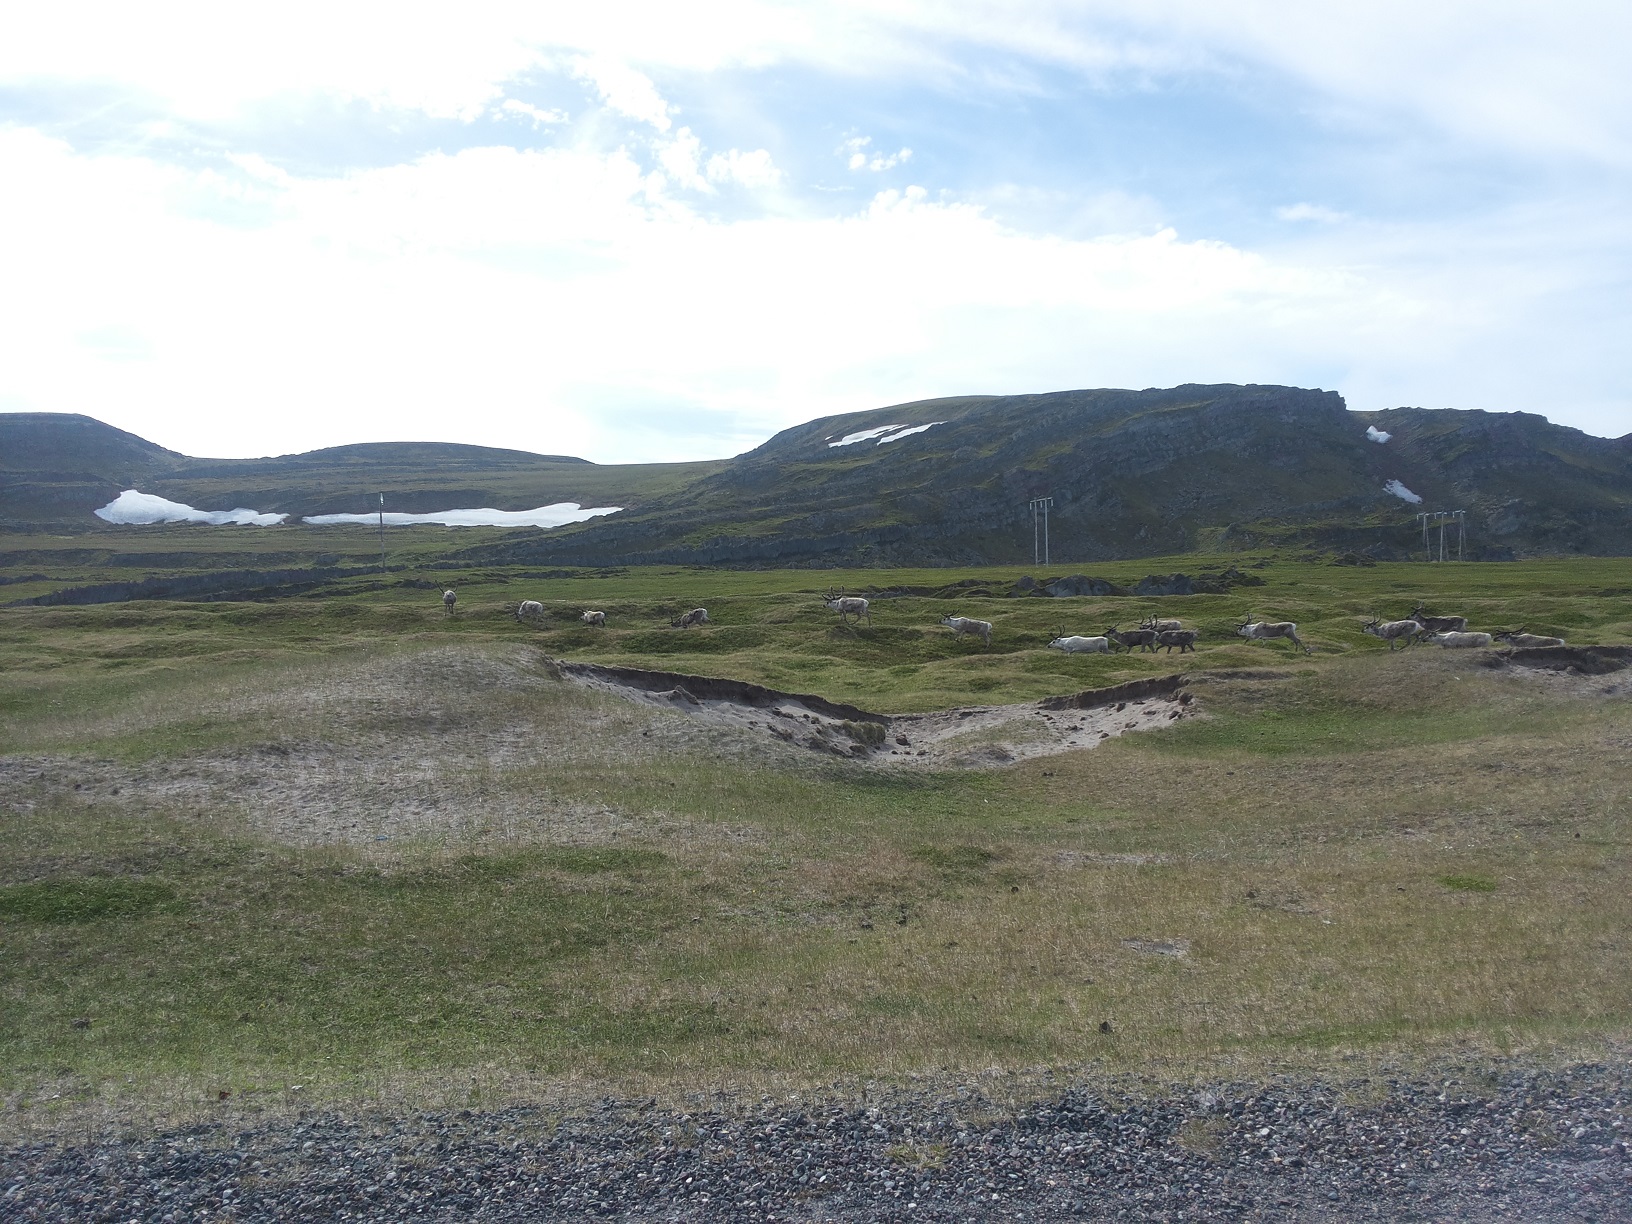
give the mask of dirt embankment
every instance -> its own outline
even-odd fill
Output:
[[[805,694],[787,693],[736,680],[567,661],[553,663],[563,679],[634,701],[679,710],[708,725],[777,740],[816,751],[890,767],[989,768],[1029,758],[1088,748],[1125,733],[1168,726],[1195,712],[1183,675],[1140,679],[1115,686],[1024,703],[956,708],[928,713],[887,715]]]
[[[130,813],[153,811],[242,827],[290,844],[369,843],[497,837],[591,845],[633,831],[641,819],[552,784],[563,771],[611,768],[661,770],[666,762],[692,755],[796,767],[816,753],[853,760],[859,768],[988,768],[1094,745],[1124,733],[1172,725],[1195,712],[1180,675],[1035,702],[889,716],[807,694],[784,693],[736,680],[556,661],[526,648],[441,647],[286,672],[253,689],[225,684],[171,710],[143,714],[160,733],[171,722],[236,729],[197,750],[131,758],[43,752],[0,756],[0,816],[42,807],[100,805]],[[90,742],[127,731],[131,713],[113,709],[80,728]]]
[[[1632,646],[1566,646],[1548,647],[1520,647],[1490,654],[1485,660],[1487,666],[1497,667],[1508,664],[1546,670],[1572,672],[1582,675],[1605,675],[1632,667]]]

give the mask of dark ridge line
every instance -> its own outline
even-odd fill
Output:
[[[841,719],[889,724],[891,717],[809,694],[789,693],[738,680],[555,659],[545,656],[545,666],[557,674],[610,679],[645,692],[666,693],[679,688],[700,699],[732,700],[765,709],[783,702],[796,701],[817,712]],[[1186,673],[1138,679],[1103,688],[1084,690],[1072,695],[1048,697],[1037,701],[1037,707],[1047,710],[1084,709],[1176,693],[1191,679]]]
[[[1191,679],[1185,672],[1165,676],[1136,679],[1105,688],[1085,690],[1073,695],[1044,698],[1037,703],[1044,710],[1087,709],[1124,701],[1139,700],[1154,696],[1169,696],[1179,691]]]
[[[789,693],[734,679],[707,677],[618,666],[550,659],[546,656],[546,664],[563,674],[610,679],[645,692],[660,693],[682,688],[696,698],[736,701],[758,708],[768,708],[784,702],[796,701],[819,713],[844,720],[873,722],[888,725],[890,717],[809,694]]]
[[[303,595],[327,585],[351,579],[417,573],[493,568],[484,564],[463,562],[432,565],[392,565],[382,572],[378,566],[363,566],[214,571],[61,588],[36,597],[3,603],[0,607],[84,606],[147,600],[169,600],[185,602],[263,602],[287,596]],[[600,576],[576,568],[505,573],[505,581],[524,579],[546,580]],[[361,589],[442,589],[450,579],[404,579],[400,577]],[[16,578],[0,578],[0,584],[50,579],[43,575],[27,575]]]
[[[1575,671],[1582,674],[1595,675],[1607,674],[1632,667],[1632,645],[1590,645],[1573,646],[1567,645],[1554,647],[1517,647],[1488,656],[1487,666],[1499,667],[1508,664],[1558,671]]]

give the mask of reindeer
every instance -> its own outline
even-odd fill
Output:
[[[457,597],[454,590],[450,589],[444,591],[442,599],[446,615],[450,616],[454,614]]]
[[[606,615],[604,611],[585,610],[579,618],[583,624],[590,627],[599,627],[604,628],[606,624]]]
[[[1160,619],[1152,612],[1140,621],[1140,628],[1153,630],[1159,633],[1178,630],[1182,630],[1182,622],[1177,619]]]
[[[517,621],[523,621],[528,617],[543,618],[544,610],[542,602],[529,600],[520,602],[516,610]]]
[[[1462,632],[1466,629],[1467,622],[1465,617],[1457,616],[1436,617],[1424,615],[1425,605],[1419,600],[1409,617],[1417,621],[1426,633]]]
[[[1056,649],[1068,654],[1081,653],[1108,653],[1113,650],[1109,641],[1105,636],[1067,636],[1062,633],[1054,638],[1049,644],[1049,648]]]
[[[1156,645],[1158,649],[1165,647],[1170,654],[1175,645],[1180,649],[1180,653],[1195,652],[1195,643],[1201,634],[1199,630],[1174,629],[1158,631]]]
[[[1237,628],[1238,635],[1251,640],[1267,640],[1285,638],[1304,650],[1306,654],[1313,654],[1313,648],[1304,644],[1297,636],[1295,622],[1253,622],[1249,614]]]
[[[842,624],[847,623],[847,617],[854,615],[858,623],[864,618],[871,625],[869,601],[861,597],[850,597],[843,594],[842,589],[836,592],[830,587],[823,598],[825,607],[838,613]]]
[[[706,608],[696,608],[685,613],[671,622],[671,627],[682,629],[688,628],[694,625],[705,625],[711,623]]]
[[[1123,631],[1113,627],[1105,630],[1103,635],[1111,642],[1126,649],[1131,653],[1136,646],[1144,650],[1155,653],[1158,634],[1156,630],[1145,628]]]
[[[1557,647],[1566,645],[1565,639],[1559,637],[1528,634],[1522,626],[1519,630],[1497,633],[1493,635],[1494,640],[1504,642],[1511,646],[1524,648]]]
[[[981,637],[986,648],[990,646],[993,626],[988,622],[960,616],[950,615],[941,619],[940,624],[953,630],[955,638],[965,635],[973,635]]]
[[[1428,633],[1421,623],[1413,619],[1381,622],[1379,618],[1374,618],[1363,627],[1362,631],[1389,643],[1390,652],[1394,651],[1399,640],[1404,638],[1407,649]]]

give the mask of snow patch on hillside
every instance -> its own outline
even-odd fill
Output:
[[[945,422],[932,422],[927,424],[902,430],[879,439],[878,446],[893,442],[912,435],[922,433],[934,426]]]
[[[504,511],[492,508],[462,509],[423,513],[387,512],[383,515],[385,526],[437,525],[457,527],[482,526],[551,528],[620,512],[622,507],[583,508],[579,503],[565,502],[519,511]],[[357,514],[331,514],[304,517],[301,522],[313,525],[338,525],[345,524],[374,525],[380,523],[381,515],[377,512]]]
[[[287,518],[286,514],[264,513],[241,507],[226,511],[205,511],[160,497],[130,489],[124,491],[110,503],[93,511],[96,516],[110,523],[122,525],[144,525],[160,523],[200,523],[214,525],[275,525]]]
[[[563,502],[521,511],[504,511],[492,508],[458,509],[427,513],[386,512],[383,517],[386,526],[438,525],[552,528],[619,512],[622,507],[583,507],[576,502]],[[122,492],[115,500],[93,512],[106,522],[123,525],[143,525],[159,523],[197,523],[213,525],[277,525],[290,516],[241,508],[228,511],[206,511],[133,489]],[[322,526],[346,524],[377,525],[382,517],[377,513],[305,516],[303,523]]]
[[[1369,440],[1381,444],[1387,443],[1392,437],[1391,433],[1377,429],[1375,426],[1368,425],[1366,435]]]
[[[1383,490],[1409,503],[1418,504],[1422,502],[1423,498],[1413,492],[1396,478],[1385,483]]]
[[[911,427],[900,424],[893,424],[848,434],[837,440],[827,439],[828,448],[847,446],[876,439],[876,444],[881,445],[924,432],[936,425],[945,423],[943,420],[922,425]]]

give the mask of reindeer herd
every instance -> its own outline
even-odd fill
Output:
[[[1552,647],[1566,645],[1563,638],[1528,633],[1524,628],[1493,633],[1468,631],[1465,616],[1429,616],[1420,601],[1407,618],[1385,621],[1376,616],[1362,627],[1363,632],[1388,643],[1390,652],[1430,642],[1445,648],[1485,648],[1498,641],[1514,647]],[[1069,635],[1062,625],[1047,647],[1069,654],[1113,653],[1125,651],[1194,653],[1202,631],[1184,627],[1180,620],[1159,618],[1153,614],[1145,617],[1135,629],[1123,630],[1113,624],[1097,635]],[[1286,640],[1309,655],[1315,649],[1301,640],[1294,622],[1254,620],[1248,613],[1235,628],[1236,635],[1252,641]],[[825,608],[838,614],[840,625],[872,624],[869,599],[830,588],[820,597]],[[959,615],[948,615],[938,622],[956,638],[977,637],[989,649],[994,629],[992,622]],[[682,630],[711,623],[707,610],[699,606],[671,620],[670,627]],[[541,621],[546,613],[542,602],[526,599],[514,608],[518,621]],[[608,615],[602,610],[583,610],[578,620],[586,627],[606,628]],[[446,615],[453,616],[458,596],[449,589],[441,596]]]
[[[1520,648],[1565,646],[1565,640],[1559,637],[1530,634],[1522,626],[1517,630],[1492,633],[1467,631],[1467,618],[1460,616],[1431,616],[1425,614],[1424,605],[1419,602],[1407,618],[1385,622],[1375,617],[1363,627],[1363,632],[1388,642],[1390,651],[1424,642],[1437,644],[1444,648],[1486,648],[1497,642]]]

